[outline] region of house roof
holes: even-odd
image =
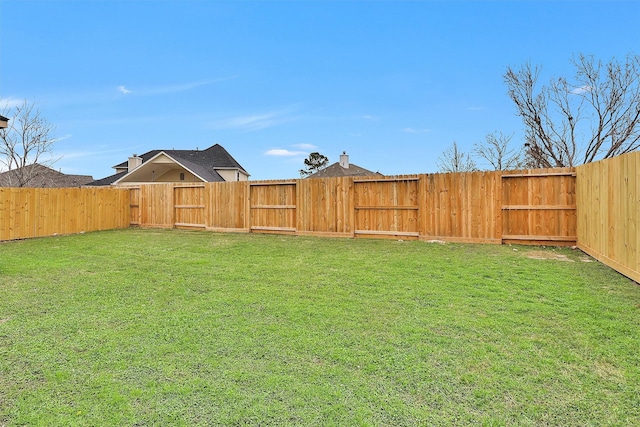
[[[31,179],[26,183],[26,187],[44,188],[65,187],[78,187],[84,185],[93,180],[93,177],[88,175],[77,175],[65,174],[40,164],[32,164],[24,167],[24,172],[26,176],[31,176]],[[16,186],[19,171],[16,169],[9,171],[0,173],[0,186],[5,187]]]
[[[350,163],[348,168],[342,167],[339,162],[337,162],[307,177],[308,178],[319,178],[334,177],[357,176],[368,176],[377,175],[382,176],[384,175],[378,172],[374,172],[354,164]]]
[[[188,170],[208,182],[219,182],[224,180],[215,169],[238,169],[248,175],[244,168],[218,143],[204,150],[153,150],[138,156],[142,159],[143,164],[157,157],[163,153]],[[109,185],[123,178],[129,172],[121,172],[92,182],[88,184],[94,186]],[[126,161],[114,166],[117,169],[126,169],[129,163]]]
[[[96,180],[92,181],[84,185],[91,186],[104,186],[109,185],[127,174],[127,172],[121,172],[110,176]]]

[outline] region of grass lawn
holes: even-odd
[[[327,239],[266,235],[238,235],[170,230],[137,230],[133,229],[0,243],[0,426],[27,425],[323,425],[474,425],[563,426],[640,425],[640,286],[577,251],[564,249],[371,240]]]

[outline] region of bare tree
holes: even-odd
[[[452,145],[443,152],[438,158],[437,164],[440,172],[466,172],[477,171],[478,169],[475,163],[469,154],[459,150],[455,141],[454,141]]]
[[[579,53],[572,61],[576,69],[575,81],[571,83],[564,77],[556,78],[536,92],[536,87],[541,68],[527,64],[516,70],[508,67],[504,77],[508,92],[524,122],[526,135],[526,152],[536,167],[561,167],[577,165],[615,156],[640,149],[640,55],[628,55],[624,64],[613,59],[606,64]]]
[[[0,129],[0,166],[11,173],[5,174],[5,178],[11,187],[25,187],[43,168],[27,166],[38,164],[45,166],[49,166],[57,160],[52,157],[53,144],[58,140],[52,136],[55,127],[43,118],[39,110],[25,100],[22,104],[15,106],[12,110],[5,108],[0,114],[9,117],[8,127]]]
[[[305,177],[311,175],[316,172],[325,168],[329,161],[327,157],[317,152],[314,152],[309,154],[308,158],[304,160],[305,168],[300,170],[301,177]]]
[[[514,134],[506,134],[496,131],[486,135],[485,141],[474,145],[473,153],[478,157],[487,161],[493,170],[513,170],[527,167],[526,154],[523,149],[519,148],[518,149],[509,147]]]

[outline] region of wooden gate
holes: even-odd
[[[162,228],[173,228],[175,224],[174,217],[174,203],[173,199],[174,193],[172,183],[163,183],[161,184],[149,184],[140,186],[139,211],[140,209],[140,225],[145,227]]]
[[[174,226],[180,228],[206,228],[205,215],[205,184],[199,184],[197,185],[183,185],[174,187]]]
[[[251,183],[250,188],[250,217],[251,231],[272,232],[296,232],[296,181],[291,182],[263,183]]]
[[[130,226],[139,226],[141,222],[141,211],[140,207],[141,191],[140,187],[129,187],[130,211]]]
[[[549,170],[532,170],[527,173],[502,173],[502,243],[532,244],[541,245],[575,245],[577,240],[576,187],[576,173],[565,169],[559,171]]]
[[[419,178],[413,178],[362,180],[354,179],[355,236],[383,236],[411,238],[415,239],[419,238],[419,202],[418,198]]]

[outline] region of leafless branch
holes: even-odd
[[[473,152],[476,156],[483,159],[488,162],[493,170],[511,170],[520,169],[525,167],[525,154],[523,149],[510,148],[510,144],[514,134],[507,135],[497,131],[487,135],[484,142],[475,144]]]
[[[27,168],[28,165],[37,164],[48,166],[57,160],[51,156],[54,144],[57,139],[52,136],[54,128],[41,114],[34,104],[30,104],[25,100],[22,104],[15,107],[10,111],[6,107],[0,114],[10,118],[7,128],[0,129],[0,166],[11,173],[4,175],[9,186],[20,187],[27,186],[30,181],[35,178],[34,174],[38,173],[39,168]]]
[[[478,169],[475,163],[469,154],[459,150],[455,141],[454,141],[452,145],[443,152],[438,158],[437,164],[440,172],[450,173],[453,172],[466,172],[477,171]]]
[[[552,80],[549,85],[536,89],[540,68],[526,64],[517,70],[508,67],[504,77],[508,90],[508,94],[516,106],[517,114],[522,117],[526,132],[527,154],[536,167],[553,167],[572,166],[626,153],[640,148],[640,56],[630,54],[623,64],[613,59],[607,65],[591,57],[580,54],[572,60],[576,70],[575,84],[563,77]]]

